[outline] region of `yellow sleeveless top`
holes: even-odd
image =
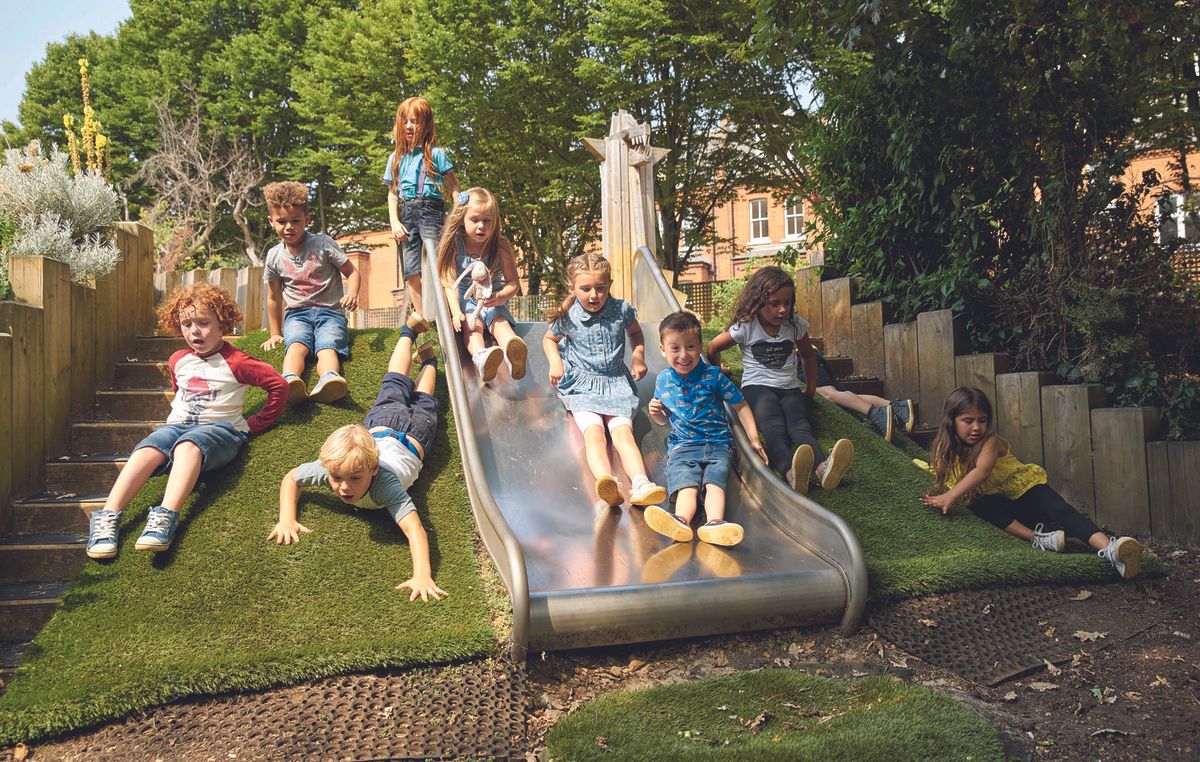
[[[1021,463],[1011,452],[1010,444],[1001,437],[997,437],[1002,447],[1002,452],[984,483],[979,488],[979,495],[1001,495],[1014,501],[1035,485],[1047,483],[1047,474],[1041,466]],[[965,466],[960,460],[956,460],[950,467],[946,480],[946,487],[951,489],[964,474]]]

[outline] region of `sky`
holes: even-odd
[[[119,23],[131,15],[128,0],[45,0],[35,12],[30,9],[35,5],[27,0],[0,0],[0,16],[4,25],[0,38],[0,120],[17,121],[18,107],[25,88],[25,76],[33,64],[45,58],[46,44],[63,40],[69,33],[84,34],[93,31],[102,34],[109,34],[115,31]]]

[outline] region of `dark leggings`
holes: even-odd
[[[1051,529],[1063,529],[1067,535],[1087,543],[1092,535],[1100,531],[1096,524],[1073,507],[1052,488],[1045,484],[1037,484],[1014,501],[1002,495],[981,495],[971,503],[970,510],[977,516],[1002,529],[1006,528],[1015,520],[1033,530],[1040,523]]]
[[[770,466],[784,476],[790,467],[794,450],[802,444],[810,445],[814,454],[814,464],[819,465],[825,458],[813,430],[809,418],[811,402],[801,389],[780,389],[768,386],[750,385],[741,389],[751,409],[756,425],[765,438],[765,448]]]

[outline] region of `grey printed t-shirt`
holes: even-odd
[[[282,292],[286,308],[325,307],[340,309],[339,303],[344,293],[341,273],[338,268],[348,262],[348,258],[335,241],[326,234],[308,232],[297,255],[289,254],[282,242],[271,248],[265,259],[264,278],[265,282],[282,281]]]
[[[395,474],[385,468],[381,467],[371,482],[366,494],[354,503],[356,508],[372,510],[384,508],[398,524],[408,514],[416,510],[415,504]],[[297,485],[301,487],[319,487],[330,488],[327,471],[318,460],[298,466],[295,478]]]
[[[781,326],[777,336],[772,337],[763,328],[755,315],[749,321],[732,325],[728,330],[731,338],[738,344],[743,354],[743,369],[742,386],[757,385],[783,389],[799,388],[796,367],[795,347],[797,341],[807,333],[809,325],[803,317],[795,316]]]

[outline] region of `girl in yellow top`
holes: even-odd
[[[1011,454],[1009,443],[991,430],[992,408],[986,395],[975,387],[959,387],[948,396],[944,404],[944,418],[931,448],[928,468],[935,481],[930,493],[921,498],[921,502],[946,514],[956,501],[964,501],[975,515],[1044,551],[1063,552],[1066,533],[1088,544],[1124,578],[1131,578],[1140,571],[1142,546],[1132,537],[1111,537],[1068,503],[1048,484],[1045,471],[1037,464],[1023,464]],[[1042,531],[1048,525],[1056,529]]]

